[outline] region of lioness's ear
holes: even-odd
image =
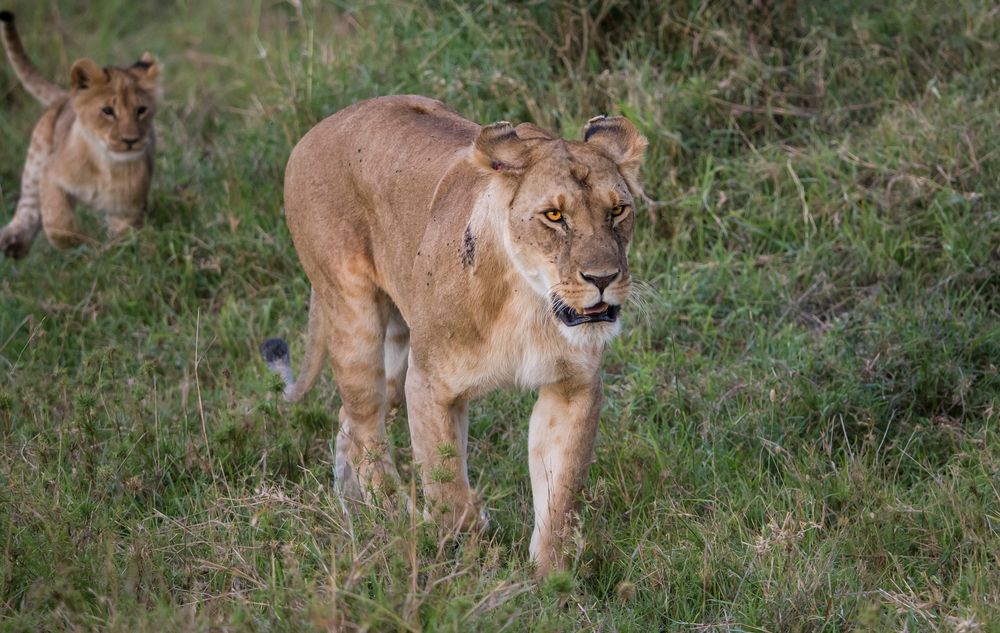
[[[518,125],[515,129],[517,136],[523,140],[551,140],[555,137],[547,131],[532,123],[525,122]]]
[[[76,61],[71,68],[71,85],[76,90],[85,90],[96,84],[101,83],[107,80],[107,76],[104,70],[100,67],[92,60],[88,58],[84,58]]]
[[[473,158],[477,164],[484,168],[495,172],[517,174],[524,170],[525,162],[525,145],[515,129],[509,122],[503,121],[483,127],[476,139],[473,148]]]
[[[617,164],[630,189],[632,189],[634,194],[641,195],[642,189],[638,182],[638,174],[648,142],[629,120],[620,116],[612,117],[598,116],[589,120],[583,131],[584,141],[598,148]]]
[[[145,52],[138,61],[133,64],[132,68],[145,74],[146,78],[151,80],[156,78],[159,73],[159,68],[152,54],[148,52]]]

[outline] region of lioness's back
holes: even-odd
[[[426,228],[437,183],[453,163],[468,150],[481,126],[465,119],[437,100],[416,96],[388,96],[364,101],[346,108],[321,121],[302,138],[290,156],[285,175],[285,212],[298,252],[337,253],[346,257],[361,255],[380,268],[396,265],[410,267],[419,242]],[[316,226],[326,227],[317,235]],[[396,239],[384,239],[390,232]]]
[[[461,117],[441,102],[421,96],[404,95],[380,97],[354,104],[329,116],[310,130],[296,146],[290,157],[286,173],[286,193],[302,184],[317,185],[319,181],[337,177],[335,169],[351,176],[359,187],[379,188],[384,196],[386,185],[391,191],[393,182],[436,182],[445,167],[455,159],[457,153],[470,146],[481,126]],[[300,181],[301,172],[311,173],[307,181]],[[313,173],[318,167],[323,173]]]

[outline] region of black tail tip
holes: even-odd
[[[270,338],[260,345],[260,350],[265,362],[269,364],[279,362],[289,362],[289,350],[287,345],[282,339],[276,338]]]
[[[12,23],[14,20],[14,15],[11,11],[5,10],[0,10],[0,21],[5,22]]]

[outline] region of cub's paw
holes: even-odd
[[[109,239],[115,242],[131,235],[136,231],[140,230],[144,225],[144,216],[140,214],[136,215],[122,216],[109,216],[107,219],[107,232]]]
[[[14,259],[23,259],[29,252],[31,247],[32,241],[30,236],[14,227],[8,226],[0,230],[0,249],[6,257]]]
[[[45,232],[48,240],[52,246],[60,250],[64,250],[76,247],[86,242],[89,243],[93,242],[84,235],[80,233],[74,228],[68,230],[52,229],[47,227]]]

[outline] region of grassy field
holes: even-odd
[[[588,4],[413,2],[14,2],[22,36],[40,68],[63,83],[75,57],[125,64],[149,49],[162,61],[167,99],[157,118],[161,141],[148,228],[118,243],[57,253],[41,238],[26,261],[0,261],[0,631],[676,630],[777,631],[905,630],[1000,631],[1000,8],[985,0],[798,1],[592,1]],[[498,393],[472,406],[470,473],[493,517],[491,531],[440,545],[433,526],[368,511],[345,513],[329,485],[338,396],[328,375],[302,406],[282,403],[256,349],[266,336],[284,335],[301,358],[309,289],[281,216],[281,179],[290,148],[320,118],[366,96],[409,92],[434,95],[478,122],[531,120],[572,138],[595,113],[625,113],[651,140],[642,179],[659,205],[640,208],[633,271],[652,288],[645,314],[634,308],[605,361],[606,402],[570,572],[536,586],[526,556],[532,520],[525,437],[532,394]],[[41,111],[0,62],[0,215],[5,223],[15,208],[29,131]],[[410,479],[408,433],[403,414],[390,426],[397,459]]]

